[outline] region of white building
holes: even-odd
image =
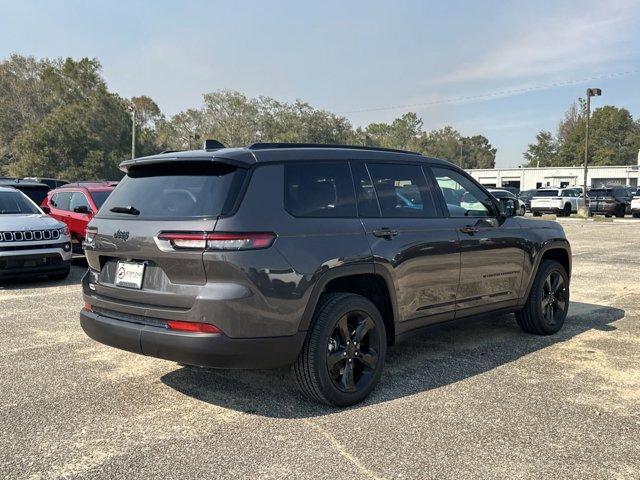
[[[550,167],[530,168],[481,169],[473,169],[467,170],[473,177],[486,187],[492,187],[509,186],[524,190],[534,189],[548,186],[552,187],[579,186],[583,185],[583,167]],[[587,184],[592,187],[599,187],[614,184],[626,185],[636,187],[640,185],[638,181],[639,176],[640,156],[640,150],[638,156],[638,164],[629,166],[588,166]]]

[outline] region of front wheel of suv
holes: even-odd
[[[384,322],[380,313],[374,304],[364,296],[348,293],[330,293],[322,296],[316,309],[313,320],[302,350],[293,367],[295,378],[302,392],[313,400],[333,406],[348,406],[358,403],[368,396],[380,379],[384,364],[386,352],[386,334]]]
[[[541,335],[549,335],[558,332],[563,326],[569,308],[569,280],[566,272],[559,262],[551,260],[543,260],[540,265],[526,303],[523,309],[515,314],[518,325],[526,332]]]

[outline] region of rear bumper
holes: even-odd
[[[530,210],[533,213],[550,213],[557,214],[563,211],[562,210],[562,209],[558,207],[545,206],[543,207],[531,207]]]
[[[618,204],[608,204],[610,205],[600,206],[591,206],[590,205],[589,210],[591,214],[602,214],[613,215],[619,207]]]
[[[86,334],[93,339],[106,345],[136,353],[191,365],[220,368],[243,368],[252,369],[273,368],[292,364],[298,356],[305,338],[306,332],[300,332],[293,336],[257,338],[231,338],[223,334],[211,334],[180,332],[167,329],[161,326],[148,325],[121,320],[102,315],[83,309],[80,314],[80,323]]]

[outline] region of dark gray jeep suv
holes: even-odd
[[[168,153],[125,161],[120,166],[127,174],[90,223],[84,244],[89,270],[83,281],[85,305],[81,312],[81,324],[87,335],[100,342],[136,353],[172,360],[183,364],[225,368],[263,368],[290,365],[303,392],[317,401],[344,407],[366,398],[381,377],[387,347],[420,328],[444,321],[494,312],[515,312],[518,323],[528,333],[553,334],[563,326],[569,304],[570,246],[559,223],[515,217],[515,204],[502,210],[494,198],[465,172],[450,163],[409,152],[355,147],[262,143],[243,148],[224,148]]]

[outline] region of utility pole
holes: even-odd
[[[132,134],[131,155],[131,159],[135,158],[135,146],[136,130],[135,126],[136,122],[136,114],[135,107],[132,103],[129,108],[131,112],[132,124]]]
[[[584,164],[583,193],[583,205],[581,214],[587,218],[589,215],[589,210],[587,204],[587,184],[588,166],[589,144],[589,135],[590,113],[590,98],[593,96],[600,96],[602,93],[601,89],[597,88],[588,88],[586,92],[587,100],[586,127],[585,141]]]

